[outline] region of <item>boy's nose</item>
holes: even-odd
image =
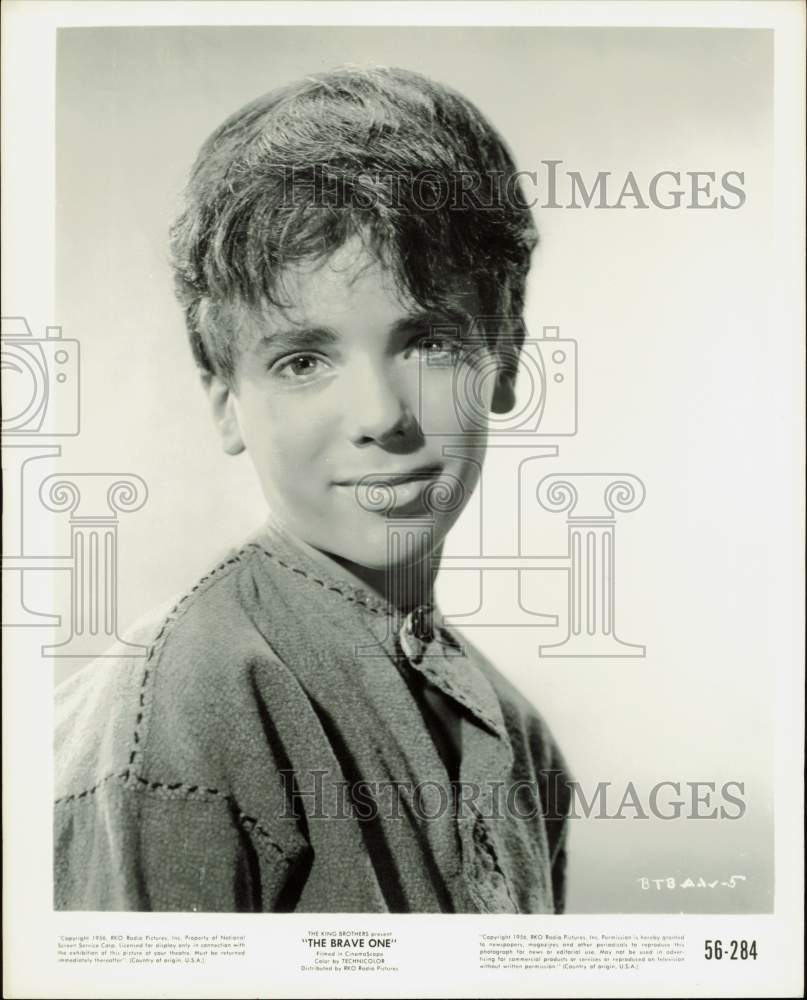
[[[353,443],[360,446],[372,443],[388,444],[393,440],[402,442],[410,437],[418,435],[418,423],[406,399],[402,385],[381,365],[364,365],[355,371],[347,387],[346,413],[348,434]]]

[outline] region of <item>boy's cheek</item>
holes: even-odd
[[[496,379],[496,362],[489,359],[486,364],[466,363],[457,368],[424,372],[418,400],[419,406],[418,418],[423,432],[426,436],[463,433],[480,433],[487,429]]]
[[[334,423],[333,415],[309,405],[301,405],[305,401],[257,394],[251,397],[245,393],[241,405],[242,428],[248,450],[256,455],[287,456],[298,463],[309,455],[316,454],[327,438],[333,434]]]
[[[456,389],[451,373],[428,372],[422,383],[417,399],[417,410],[416,415],[422,431],[428,437],[455,432],[460,425],[460,411]]]

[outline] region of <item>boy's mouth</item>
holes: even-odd
[[[415,513],[429,513],[430,507],[427,494],[430,486],[438,481],[442,467],[436,464],[409,469],[381,473],[377,472],[369,473],[359,477],[337,481],[336,485],[352,491],[359,506],[369,512],[384,514],[393,511],[397,514]]]
[[[370,488],[384,486],[395,487],[412,482],[431,481],[437,478],[442,472],[442,466],[434,463],[409,470],[391,470],[387,472],[373,472],[364,474],[360,476],[347,478],[335,482],[336,486],[361,487]]]

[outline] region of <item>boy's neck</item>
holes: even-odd
[[[427,557],[401,561],[397,564],[379,569],[368,567],[327,551],[315,547],[304,541],[286,528],[278,518],[269,515],[268,526],[307,553],[309,557],[328,565],[334,575],[347,576],[352,584],[366,588],[404,615],[418,606],[433,605],[435,580],[439,569],[442,550],[442,542],[433,549]]]
[[[439,568],[442,548],[442,543],[431,552],[430,558],[411,563],[404,563],[380,569],[375,569],[353,563],[332,554],[327,555],[333,560],[404,615],[418,606],[429,606],[433,604],[434,585]]]

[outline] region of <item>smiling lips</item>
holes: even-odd
[[[363,476],[339,481],[336,485],[354,490],[359,507],[371,513],[382,514],[394,511],[398,514],[410,512],[420,514],[428,512],[429,506],[426,500],[426,491],[429,485],[437,480],[442,470],[440,466],[432,465],[409,470],[383,473],[368,473]]]
[[[349,486],[376,487],[386,485],[394,487],[405,484],[417,482],[432,481],[440,475],[442,468],[438,465],[421,466],[411,470],[392,471],[384,473],[374,472],[338,481],[334,485],[343,486]]]

